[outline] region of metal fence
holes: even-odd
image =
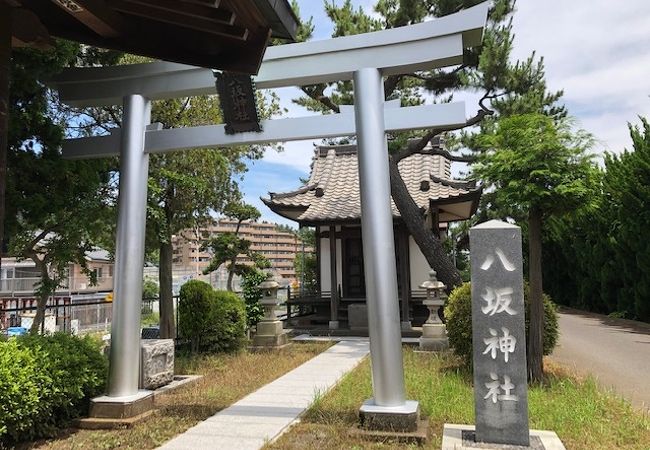
[[[45,309],[47,328],[42,329],[47,332],[62,331],[80,334],[95,332],[110,332],[112,317],[112,301],[107,301],[104,294],[90,294],[71,296],[59,296],[51,297],[48,301]],[[33,297],[6,297],[0,299],[0,330],[5,330],[10,327],[24,326],[27,321],[30,325],[37,308],[37,299]],[[142,310],[143,326],[156,328],[159,324],[160,302],[159,298],[147,298],[142,300]],[[278,291],[278,301],[280,305],[277,312],[279,318],[286,319],[288,315],[287,300],[293,296],[289,288],[283,288]],[[178,330],[178,306],[179,296],[175,295],[173,299],[173,307],[176,325]]]

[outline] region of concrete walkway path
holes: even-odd
[[[162,450],[194,450],[201,449],[256,450],[282,433],[312,404],[316,395],[324,393],[337,384],[341,377],[358,365],[369,352],[369,345],[367,341],[342,341],[295,369],[176,437],[161,447]]]
[[[592,374],[602,386],[612,389],[638,407],[650,412],[650,325],[627,320],[613,319],[602,315],[571,310],[564,310],[559,316],[560,342],[552,354],[551,359],[563,364],[584,375]]]

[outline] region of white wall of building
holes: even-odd
[[[412,236],[409,236],[409,256],[410,270],[411,290],[420,290],[419,285],[428,279],[431,268],[425,258]]]

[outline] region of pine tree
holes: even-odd
[[[456,90],[477,90],[483,93],[477,113],[462,126],[432,129],[422,133],[405,133],[393,136],[393,140],[389,145],[389,161],[392,197],[408,230],[431,266],[438,272],[438,277],[451,289],[462,282],[461,275],[451,261],[441,241],[426,228],[423,214],[409,195],[398,169],[399,161],[413,154],[426,152],[427,145],[434,137],[459,129],[476,125],[493,114],[497,108],[506,109],[506,105],[514,112],[519,104],[535,103],[548,110],[549,114],[561,116],[564,108],[550,106],[562,93],[548,94],[543,83],[543,63],[532,56],[525,61],[512,63],[510,59],[513,38],[510,18],[514,10],[514,0],[496,0],[492,5],[482,47],[465,50],[464,63],[456,67],[409,74],[385,77],[384,86],[386,99],[400,99],[402,106],[423,104],[425,99],[423,93],[433,95],[438,102],[449,101]],[[331,3],[325,3],[325,11],[334,25],[333,37],[355,34],[415,24],[431,17],[441,17],[478,4],[479,0],[379,0],[374,8],[378,17],[368,15],[362,8],[355,9],[350,0],[346,0],[341,6]],[[348,81],[301,87],[305,96],[293,101],[310,110],[326,113],[339,112],[339,104],[353,104],[352,82]],[[473,158],[443,152],[450,160],[466,162]],[[314,26],[309,22],[300,35],[302,39],[309,39]],[[527,98],[518,102],[522,95]],[[469,135],[467,141],[471,143],[472,139]]]

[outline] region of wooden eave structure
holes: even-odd
[[[221,70],[253,74],[258,72],[266,47],[271,37],[294,40],[299,23],[287,0],[0,0],[13,8],[12,42],[15,47],[34,43],[34,27],[42,28],[41,41],[47,40],[49,35],[76,41],[103,48],[118,50],[163,60]]]

